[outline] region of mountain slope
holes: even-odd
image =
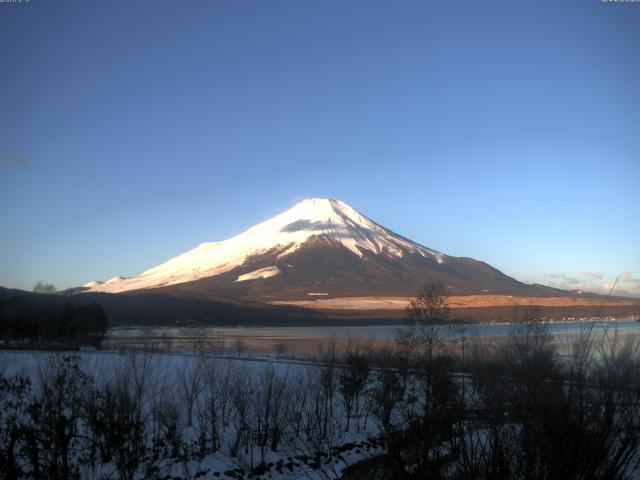
[[[540,287],[523,284],[485,263],[470,258],[449,256],[415,243],[378,224],[343,202],[329,199],[307,199],[290,209],[226,241],[203,244],[160,265],[131,278],[116,277],[106,282],[91,282],[83,286],[82,291],[115,293],[145,290],[160,290],[177,294],[212,298],[231,297],[269,300],[303,298],[316,295],[329,296],[412,295],[429,279],[444,281],[453,294],[484,293],[519,294],[542,294]]]

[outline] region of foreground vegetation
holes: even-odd
[[[631,479],[638,469],[640,438],[640,347],[635,337],[620,338],[613,327],[597,331],[595,324],[565,344],[553,343],[545,324],[529,311],[503,344],[466,341],[464,327],[457,327],[457,344],[445,343],[447,307],[443,286],[431,285],[411,305],[407,325],[398,331],[396,348],[379,352],[353,340],[342,355],[331,345],[310,365],[228,360],[211,354],[173,355],[155,353],[105,354],[41,354],[36,361],[24,354],[6,353],[4,367],[0,369],[0,478],[123,478],[263,478],[426,479]]]
[[[170,478],[214,478],[215,473],[233,478],[264,478],[270,475],[293,473],[311,478],[384,478],[393,479],[540,478],[561,479],[630,478],[638,462],[640,397],[638,386],[640,358],[636,341],[616,339],[614,333],[597,343],[577,342],[568,358],[550,343],[543,324],[529,322],[518,327],[504,346],[467,345],[466,375],[460,374],[462,358],[440,350],[435,332],[432,352],[427,349],[408,358],[402,350],[375,353],[354,342],[343,357],[326,350],[319,365],[307,366],[231,361],[209,356],[169,356],[162,354],[43,354],[36,366],[23,372],[8,363],[0,380],[0,478]],[[90,360],[98,355],[107,359],[99,369]]]

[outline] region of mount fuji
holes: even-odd
[[[138,293],[151,292],[213,299],[232,298],[263,302],[316,298],[387,295],[392,296],[414,296],[427,279],[445,282],[452,295],[485,294],[548,294],[552,289],[537,285],[528,285],[514,279],[485,263],[470,258],[450,256],[426,247],[401,236],[375,222],[342,201],[331,199],[311,198],[300,202],[288,210],[225,241],[200,244],[195,248],[131,278],[115,277],[104,282],[93,281],[82,286],[75,292]]]

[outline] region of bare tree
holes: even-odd
[[[242,356],[245,352],[247,352],[249,347],[245,340],[239,337],[237,338],[236,338],[233,345],[235,351],[238,356]]]
[[[287,400],[288,391],[286,374],[282,375],[277,373],[273,365],[269,364],[259,373],[254,395],[253,416],[253,429],[252,436],[260,449],[261,455],[261,462],[264,464],[266,449],[269,446],[272,451],[276,451],[282,437],[288,416],[289,406]]]
[[[82,449],[78,433],[79,421],[82,416],[83,399],[91,384],[91,378],[82,370],[79,356],[55,355],[49,356],[46,364],[40,373],[40,399],[34,406],[38,411],[31,414],[37,422],[37,436],[42,447],[42,466],[45,471],[44,475],[51,478],[71,478],[79,475],[79,465],[73,452]]]
[[[442,282],[432,282],[426,283],[421,292],[415,299],[411,300],[407,309],[409,317],[415,321],[421,323],[441,323],[446,322],[449,318],[449,313],[448,302],[449,294],[448,290]]]
[[[57,291],[56,287],[52,284],[47,284],[40,281],[39,281],[34,285],[33,290],[33,292],[37,293],[46,294],[53,294],[57,292]]]
[[[313,388],[312,382],[316,379],[306,374],[308,372],[304,371],[295,373],[289,377],[289,381],[292,386],[290,389],[289,404],[289,417],[291,426],[293,431],[292,433],[295,438],[299,437],[305,425],[305,415],[309,407],[310,399]]]
[[[201,452],[214,453],[220,448],[223,435],[229,425],[232,410],[231,403],[231,387],[235,374],[229,363],[220,365],[216,358],[207,358],[204,364],[202,378],[202,394],[199,398],[199,408],[198,408]]]
[[[29,399],[33,393],[31,380],[25,375],[16,375],[9,377],[0,374],[0,478],[12,479],[33,477],[38,479],[40,472],[40,452],[35,427],[29,419],[29,415],[32,405]]]
[[[200,359],[187,358],[182,358],[182,366],[177,370],[176,378],[180,397],[186,411],[187,426],[191,427],[193,424],[193,413],[196,402],[202,391],[203,387],[203,381],[202,377],[203,371],[203,365]]]
[[[211,352],[218,355],[222,355],[225,351],[227,339],[223,334],[216,330],[207,339]]]
[[[206,329],[201,326],[195,326],[189,328],[189,335],[193,349],[193,353],[203,353],[205,350],[207,345],[206,338]]]
[[[369,359],[362,353],[355,351],[347,351],[343,362],[347,365],[341,369],[338,380],[340,391],[342,395],[343,403],[346,416],[346,430],[349,430],[351,418],[354,406],[357,414],[360,395],[365,386],[369,376],[370,370],[370,366]]]
[[[406,310],[407,316],[405,325],[396,331],[396,340],[402,353],[408,360],[425,360],[429,365],[432,361],[434,354],[442,345],[443,333],[443,325],[449,320],[449,311],[448,304],[449,292],[442,282],[428,282],[418,296],[410,302]]]
[[[273,348],[278,358],[282,356],[287,352],[289,348],[287,344],[283,342],[279,342],[275,344],[274,344]]]
[[[246,370],[239,371],[236,379],[231,385],[230,396],[234,412],[233,417],[233,422],[235,429],[235,437],[232,443],[229,447],[230,454],[233,458],[238,455],[240,447],[244,444],[247,450],[249,446],[251,412],[252,398],[252,385],[249,372]]]

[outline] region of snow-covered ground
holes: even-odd
[[[419,419],[427,398],[423,374],[403,376],[397,369],[382,367],[349,370],[327,350],[323,362],[313,363],[268,357],[246,356],[231,359],[217,355],[175,353],[59,352],[0,351],[0,440],[4,452],[11,427],[34,434],[21,437],[14,448],[19,464],[27,471],[33,460],[33,446],[37,446],[41,470],[46,474],[65,452],[70,467],[82,478],[160,478],[177,480],[194,478],[265,479],[340,479],[345,469],[384,454],[379,432],[407,427],[409,419]],[[504,403],[505,417],[493,417],[493,395],[483,397],[483,380],[509,389],[516,379],[503,377],[481,380],[478,387],[469,374],[446,374],[456,387],[450,391],[468,407],[461,438],[480,455],[484,455],[492,437],[512,442],[517,453],[521,426],[514,421],[519,403]],[[348,380],[357,374],[358,393],[349,400],[344,385],[355,385]],[[452,445],[447,439],[437,446],[446,457]],[[495,432],[485,424],[498,418],[505,420]],[[11,382],[21,376],[33,383]],[[633,406],[623,407],[633,414]],[[635,480],[639,472],[630,470]],[[628,396],[618,397],[628,403]],[[592,426],[602,424],[598,418]],[[637,462],[633,450],[631,460]],[[37,439],[35,444],[24,440]]]
[[[153,445],[159,442],[169,451],[171,445],[177,445],[177,450],[154,463],[159,469],[153,478],[240,478],[268,478],[277,479],[300,478],[338,478],[345,467],[376,454],[377,429],[372,415],[354,414],[347,430],[341,399],[334,383],[328,391],[320,386],[324,370],[317,366],[284,362],[272,359],[249,357],[238,361],[204,355],[97,352],[70,353],[18,352],[1,351],[0,356],[0,376],[7,378],[17,375],[27,376],[33,383],[32,397],[37,398],[43,391],[43,386],[65,369],[70,358],[76,358],[81,371],[90,381],[88,385],[72,388],[96,392],[98,396],[107,391],[106,401],[122,387],[140,408],[136,415],[142,418],[141,430],[148,446],[143,456],[149,456]],[[84,464],[80,457],[72,454],[71,461],[79,464],[82,478],[121,478],[117,472],[120,467],[116,459],[93,465]],[[88,449],[87,438],[96,435],[81,414],[76,422],[77,434],[72,443],[76,452]],[[148,477],[149,468],[141,457],[134,479]]]

